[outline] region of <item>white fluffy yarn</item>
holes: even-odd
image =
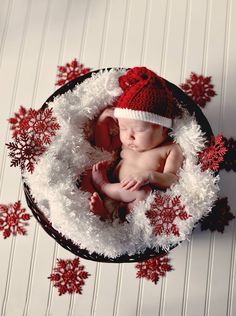
[[[53,227],[82,248],[86,248],[90,253],[94,252],[112,258],[125,254],[131,255],[142,252],[148,247],[168,249],[186,239],[191,233],[194,226],[200,218],[208,214],[217,196],[219,179],[210,171],[203,172],[197,162],[197,153],[204,148],[205,138],[195,118],[187,115],[183,118],[176,121],[173,128],[173,136],[175,140],[182,148],[185,158],[183,166],[179,172],[179,181],[173,185],[164,193],[154,192],[144,201],[138,204],[128,218],[129,223],[121,223],[117,220],[103,222],[99,218],[89,211],[88,201],[91,194],[78,189],[75,183],[77,178],[87,169],[97,162],[104,159],[111,160],[111,154],[92,146],[85,138],[83,132],[84,124],[95,117],[118,96],[122,93],[117,79],[125,72],[118,69],[111,70],[101,71],[66,93],[55,98],[48,106],[53,107],[54,113],[61,127],[45,154],[41,156],[33,174],[25,173],[24,177],[39,208],[49,219],[52,223]],[[174,222],[179,230],[179,236],[169,234],[155,235],[147,217],[145,213],[158,193],[173,196],[180,196],[181,203],[185,206],[185,210],[191,217],[182,221],[177,217]]]

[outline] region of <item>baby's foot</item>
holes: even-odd
[[[93,166],[92,171],[92,175],[93,183],[96,188],[99,192],[103,192],[103,188],[105,184],[109,183],[109,181],[107,177],[107,171],[109,163],[110,162],[103,160],[105,161],[101,161],[94,165]]]
[[[105,219],[109,218],[109,214],[107,210],[105,208],[103,204],[103,202],[97,192],[94,192],[91,197],[90,200],[89,207],[90,205],[90,211],[94,213],[95,215],[99,216],[103,219]]]

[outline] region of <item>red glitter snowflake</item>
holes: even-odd
[[[26,213],[24,208],[21,208],[21,202],[19,201],[12,204],[6,205],[0,204],[0,230],[1,232],[2,230],[4,239],[9,237],[12,233],[12,235],[22,234],[20,235],[25,235],[26,233],[25,227],[27,224],[26,222],[30,219],[30,215]]]
[[[202,167],[202,171],[204,171],[210,169],[216,172],[219,168],[219,164],[224,160],[224,156],[228,149],[224,146],[224,142],[222,134],[220,134],[215,137],[216,136],[212,136],[211,139],[210,145],[206,148],[200,153],[199,154],[199,162],[201,163]]]
[[[13,117],[9,119],[8,120],[10,124],[10,128],[13,132],[12,137],[15,138],[23,131],[25,130],[28,125],[28,119],[29,121],[28,115],[28,111],[22,106],[21,105],[18,111],[19,112],[14,113],[14,117]]]
[[[13,137],[15,140],[15,142],[11,142],[6,145],[10,151],[9,155],[12,159],[11,162],[11,166],[19,166],[22,170],[26,168],[28,172],[33,172],[35,163],[36,163],[38,157],[44,153],[46,149],[46,145],[50,144],[52,137],[56,135],[56,132],[60,127],[56,120],[56,117],[53,116],[53,110],[50,108],[35,110],[31,108],[27,110],[22,106],[21,106],[18,113],[15,113],[14,117],[9,119],[10,124],[10,128],[13,132]]]
[[[68,260],[57,259],[57,263],[55,269],[54,267],[53,272],[48,278],[53,282],[53,286],[58,288],[59,295],[61,295],[67,293],[71,294],[73,293],[77,293],[82,294],[82,287],[85,283],[84,280],[88,278],[89,274],[85,271],[84,270],[84,266],[80,265],[80,261],[79,258],[76,258],[72,260],[68,259]]]
[[[84,65],[79,63],[76,58],[69,63],[67,63],[63,66],[58,66],[58,72],[57,76],[58,80],[56,83],[57,86],[61,86],[74,79],[89,72],[91,70],[88,68],[84,68]]]
[[[159,256],[152,258],[151,258],[143,262],[137,264],[135,267],[138,271],[136,273],[136,277],[139,278],[145,278],[148,280],[150,280],[156,284],[159,280],[161,276],[162,278],[166,273],[167,272],[173,270],[171,266],[169,264],[169,259],[166,254],[161,256]]]
[[[172,234],[179,237],[179,230],[176,224],[174,224],[175,219],[178,218],[182,220],[186,220],[190,217],[185,210],[185,206],[181,204],[179,195],[172,198],[168,195],[161,196],[163,195],[158,194],[155,198],[153,203],[151,205],[151,209],[145,212],[148,219],[150,219],[150,223],[153,227],[154,225],[153,232],[155,235],[159,235],[163,234],[168,235]]]
[[[29,136],[25,133],[17,137],[15,142],[11,142],[7,144],[6,145],[10,151],[9,155],[12,159],[11,160],[11,166],[17,167],[18,165],[23,170],[26,168],[27,171],[32,173],[34,170],[34,166],[37,160],[37,158],[45,152],[46,148],[40,144],[36,142],[34,138]]]
[[[225,226],[229,225],[229,221],[230,221],[236,217],[230,212],[230,206],[228,205],[228,201],[227,197],[223,197],[225,198],[218,199],[215,204],[215,205],[212,209],[211,213],[208,216],[201,220],[201,230],[205,230],[209,229],[212,232],[217,230],[219,232],[223,233],[225,228]]]
[[[18,112],[14,114],[14,117],[9,119],[10,125],[10,129],[13,130],[13,138],[16,138],[23,133],[27,132],[28,135],[34,135],[34,140],[41,144],[50,144],[52,136],[56,136],[56,131],[61,127],[57,122],[56,117],[53,116],[53,109],[49,108],[37,110],[31,108],[27,111],[22,105]]]
[[[202,75],[197,75],[196,73],[192,72],[191,71],[190,78],[191,79],[187,79],[185,83],[180,85],[180,86],[185,92],[187,94],[201,107],[205,107],[206,103],[210,101],[212,97],[216,95],[215,91],[213,90],[214,86],[211,83],[211,76],[207,77],[203,77]]]

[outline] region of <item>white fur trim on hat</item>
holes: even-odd
[[[114,112],[114,116],[117,118],[127,118],[132,119],[149,122],[151,123],[158,124],[165,127],[170,128],[172,127],[172,119],[161,116],[154,113],[153,113],[142,111],[133,110],[131,109],[115,108]]]

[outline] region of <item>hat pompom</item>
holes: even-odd
[[[119,84],[123,91],[125,91],[135,85],[139,83],[143,86],[146,83],[154,82],[156,78],[156,74],[150,70],[145,67],[135,67],[131,69],[127,72],[127,73],[119,78]]]

